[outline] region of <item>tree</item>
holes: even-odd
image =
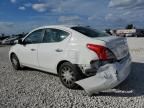
[[[133,29],[134,28],[133,24],[128,24],[126,27],[126,29]]]
[[[0,41],[1,40],[8,38],[10,36],[6,36],[3,32],[0,37]]]

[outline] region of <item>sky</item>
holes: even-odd
[[[138,28],[144,28],[144,0],[1,0],[0,5],[0,33],[11,34],[26,32],[30,31],[30,30],[40,26],[50,25],[67,24],[77,24],[88,25],[101,30],[108,28],[114,29],[119,28],[123,28],[128,24],[133,24]]]

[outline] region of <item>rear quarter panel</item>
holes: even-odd
[[[67,56],[73,64],[90,64],[90,61],[93,60],[97,60],[98,58],[97,54],[94,52],[88,49],[87,46],[88,43],[101,45],[105,45],[106,44],[102,41],[98,40],[93,40],[93,39],[88,37],[76,32],[73,32],[72,36],[69,43],[67,47]]]

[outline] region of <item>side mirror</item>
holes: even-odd
[[[23,43],[22,39],[20,39],[17,41],[19,42],[17,43],[22,45]]]

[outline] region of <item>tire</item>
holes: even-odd
[[[60,67],[58,71],[58,74],[63,85],[68,88],[70,89],[74,89],[80,87],[74,82],[81,79],[82,78],[82,74],[80,70],[77,66],[72,64],[69,62],[64,62]]]
[[[11,61],[12,65],[15,70],[20,70],[21,68],[20,63],[17,56],[15,55],[17,54],[12,54],[11,57]]]

